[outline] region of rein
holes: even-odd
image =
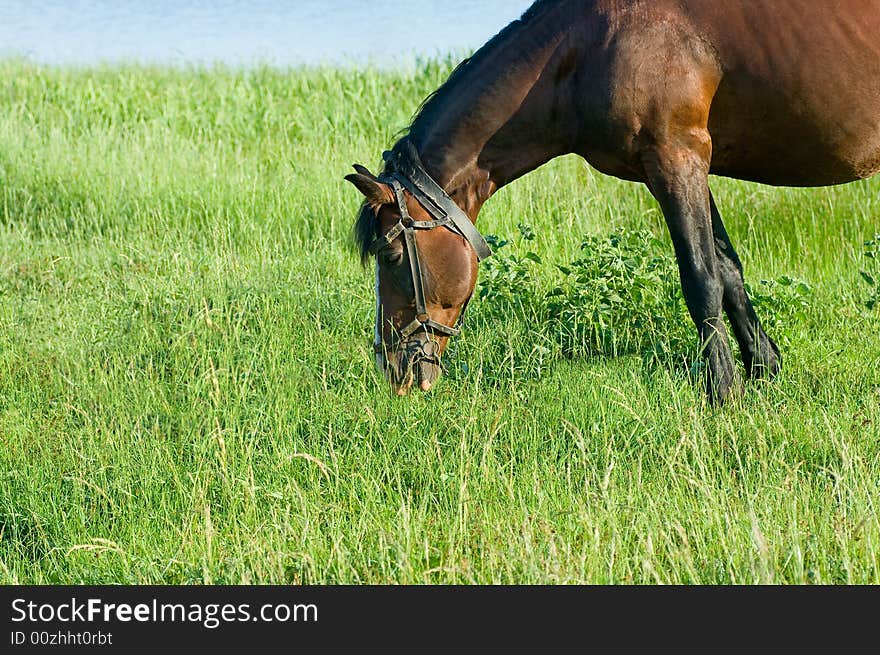
[[[403,343],[420,330],[452,337],[460,335],[466,305],[462,308],[455,326],[448,326],[431,319],[427,310],[423,277],[415,235],[417,230],[429,230],[445,228],[463,237],[475,252],[478,263],[492,254],[486,241],[464,212],[460,209],[446,192],[425,172],[415,147],[410,141],[406,141],[400,150],[385,153],[386,170],[378,179],[393,189],[401,218],[390,230],[375,239],[368,249],[375,256],[390,247],[402,234],[408,257],[416,314],[415,319],[399,331],[396,343]],[[414,198],[434,219],[429,221],[416,221],[407,210],[404,191],[408,191]],[[381,339],[381,334],[377,333],[374,349],[377,354],[384,354],[385,347]],[[423,358],[436,360],[434,353],[422,353]]]

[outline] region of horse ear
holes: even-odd
[[[353,167],[357,173],[378,181],[375,175],[369,171],[366,167],[358,164],[353,164]]]
[[[374,177],[359,173],[347,175],[345,179],[354,185],[366,198],[368,203],[375,206],[387,204],[394,202],[394,197],[392,189],[387,185],[380,182]]]

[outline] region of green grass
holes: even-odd
[[[646,357],[643,351],[565,350],[551,328],[510,303],[473,302],[450,376],[429,395],[392,399],[371,365],[372,279],[355,261],[348,238],[360,198],[342,179],[356,160],[372,167],[425,95],[443,80],[453,62],[427,63],[414,72],[112,68],[59,70],[6,60],[0,70],[0,582],[24,583],[880,583],[880,311],[864,305],[873,292],[859,271],[876,271],[863,246],[880,227],[880,180],[827,189],[777,189],[719,179],[712,184],[752,286],[787,275],[807,282],[812,292],[796,311],[769,300],[763,310],[783,351],[783,373],[773,384],[751,384],[725,408],[711,409],[680,359],[692,357],[692,345],[668,357]],[[521,221],[536,228],[535,298],[551,290],[587,235],[603,238],[614,231],[651,230],[672,254],[659,212],[644,188],[602,176],[575,158],[563,158],[501,191],[480,217],[482,231],[513,238]],[[686,316],[653,326],[653,338],[670,344],[693,334]]]

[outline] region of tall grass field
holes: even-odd
[[[695,332],[682,302],[671,245],[659,210],[645,188],[603,176],[575,157],[561,158],[499,192],[485,207],[478,225],[495,243],[497,256],[485,263],[463,336],[456,340],[444,379],[432,393],[394,399],[372,366],[373,280],[352,251],[350,234],[361,197],[343,178],[354,161],[374,168],[426,95],[444,81],[454,61],[427,61],[410,71],[114,67],[53,69],[9,59],[0,64],[0,577],[4,583],[397,583],[880,584],[880,179],[834,188],[787,190],[716,178],[711,181],[760,315],[783,354],[783,371],[774,382],[746,382],[725,407],[713,408],[703,398]]]

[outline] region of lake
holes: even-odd
[[[176,64],[207,64],[218,62],[240,67],[263,63],[281,66],[329,64],[346,65],[366,61],[385,68],[411,65],[418,57],[463,53],[482,44],[531,5],[531,0],[409,0],[298,0],[292,3],[275,0],[159,0],[137,2],[130,0],[1,0],[0,5],[0,56],[22,57],[39,63],[86,65],[107,62],[131,62]]]

